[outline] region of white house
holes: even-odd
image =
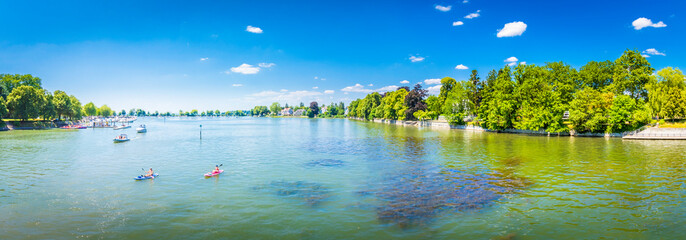
[[[281,110],[280,115],[285,116],[292,116],[293,114],[293,110],[290,108],[285,108]]]

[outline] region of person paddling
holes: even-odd
[[[212,174],[216,174],[220,173],[220,170],[218,165],[215,165],[215,168],[212,172]]]
[[[145,176],[145,177],[149,177],[154,178],[154,172],[152,168],[150,168],[149,171],[148,170]]]

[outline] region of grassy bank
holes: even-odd
[[[681,119],[679,120],[670,120],[664,121],[666,120],[660,120],[659,123],[659,128],[686,128],[686,119]]]
[[[36,129],[53,128],[58,127],[56,123],[52,121],[40,120],[35,120],[21,121],[17,119],[3,119],[0,123],[0,128],[10,127],[14,129]]]

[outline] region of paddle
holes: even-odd
[[[207,174],[214,175],[215,175],[215,174],[213,169],[212,171]],[[224,165],[222,164],[218,164],[220,165],[215,165],[216,167],[220,167]]]

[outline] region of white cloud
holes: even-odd
[[[286,89],[281,89],[280,92],[288,92],[288,90]]]
[[[424,83],[428,85],[439,84],[441,83],[441,79],[437,79],[437,78],[435,79],[428,79],[424,80]]]
[[[314,87],[311,88],[313,89],[318,89],[318,87],[316,86]]]
[[[412,61],[410,62],[420,62],[424,60],[426,58],[419,56],[412,56],[408,59]]]
[[[243,86],[243,84],[232,84],[233,87],[239,87]]]
[[[355,84],[354,86],[349,86],[342,89],[341,90],[341,91],[346,92],[361,92],[366,93],[371,92],[373,91],[369,89],[365,89],[364,86],[363,86],[359,84]]]
[[[462,21],[455,21],[457,22],[453,22],[452,26],[460,26],[464,24]]]
[[[255,67],[249,64],[244,63],[239,66],[230,68],[231,73],[232,72],[244,74],[255,74],[259,72],[260,70],[260,68],[259,67]],[[228,70],[227,73],[229,73]]]
[[[461,70],[465,70],[469,68],[468,67],[462,64],[460,64],[456,66],[455,69]]]
[[[461,3],[466,3],[464,4],[468,3],[468,0],[465,0]]]
[[[327,79],[325,78],[320,78],[320,80],[325,81]]]
[[[471,13],[469,14],[464,17],[464,18],[469,19],[471,19],[476,18],[480,16],[480,10],[475,11],[477,12]]]
[[[443,12],[446,12],[451,10],[452,6],[446,6],[436,5],[435,8],[436,9]]]
[[[324,94],[332,94],[336,91],[332,90],[326,90],[325,89]]]
[[[393,85],[387,86],[377,89],[366,89],[363,85],[359,84],[355,84],[354,86],[349,86],[342,89],[340,90],[343,91],[345,95],[349,92],[356,92],[365,93],[378,92],[380,93],[397,90],[398,86]]]
[[[375,92],[379,92],[380,93],[394,91],[398,89],[398,86],[392,85],[388,86],[386,86],[378,89],[376,90],[375,91]]]
[[[403,84],[409,84],[409,81],[408,80],[404,80],[399,83]]]
[[[280,95],[281,93],[273,91],[262,91],[254,94],[249,95],[251,96],[256,97],[271,97]]]
[[[650,48],[643,51],[643,53],[650,55],[657,55],[666,56],[666,54],[665,54],[661,52],[660,52],[654,48]]]
[[[270,68],[276,65],[273,63],[259,63],[258,66],[262,68]]]
[[[427,88],[429,94],[434,95],[438,94],[440,93],[440,89],[442,85],[435,85],[437,86],[432,86]]]
[[[523,61],[518,64],[522,65],[526,65],[526,63],[527,62]]]
[[[646,54],[642,54],[641,56],[643,56],[645,58],[649,58],[650,56]]]
[[[200,61],[205,61],[209,59],[210,58],[200,58]]]
[[[503,29],[499,30],[498,34],[497,32],[497,36],[498,38],[505,37],[509,37],[520,36],[525,32],[527,28],[527,24],[524,23],[520,21],[516,21],[518,22],[513,22],[505,24]]]
[[[315,80],[319,78],[317,77],[316,75],[314,78]]]
[[[267,104],[271,102],[279,102],[294,103],[313,100],[317,101],[321,100],[317,96],[324,95],[320,92],[303,90],[287,92],[264,91],[248,95],[248,100],[255,102],[258,104]]]
[[[249,25],[248,27],[247,25],[246,31],[253,33],[259,34],[263,33],[263,30],[262,29],[258,27],[254,27]]]
[[[657,22],[658,23],[653,23],[652,20],[642,17],[633,21],[632,24],[635,30],[639,30],[646,27],[650,27],[659,28],[666,27],[667,25],[661,21]]]
[[[518,59],[516,57],[512,56],[513,57],[510,57],[504,60],[504,62],[506,62],[508,66],[515,66],[517,63]]]

